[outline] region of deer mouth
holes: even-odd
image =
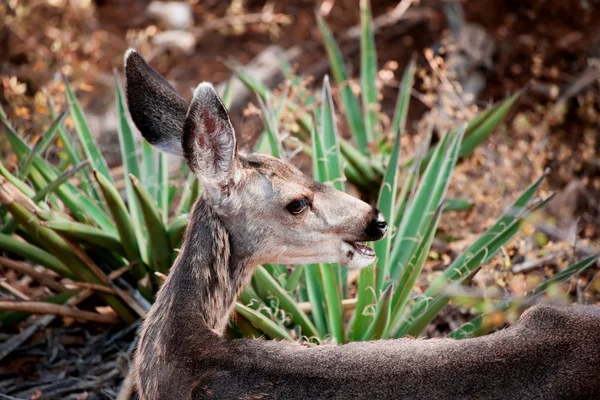
[[[375,257],[375,253],[374,250],[369,247],[357,242],[345,241],[345,242],[349,244],[359,253],[363,256],[368,257]]]

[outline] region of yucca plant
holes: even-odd
[[[14,174],[0,166],[2,181],[0,197],[3,207],[0,247],[6,252],[42,266],[65,279],[95,285],[98,296],[124,320],[130,322],[143,314],[174,259],[187,223],[187,212],[200,191],[197,180],[182,167],[183,189],[175,196],[175,186],[170,186],[166,156],[161,155],[156,166],[156,153],[145,143],[137,148],[117,79],[115,87],[120,126],[119,137],[125,172],[124,201],[92,137],[83,113],[67,81],[65,85],[70,115],[81,146],[75,146],[63,125],[66,111],[57,115],[37,145],[32,148],[13,129],[4,112],[0,112],[1,121],[20,163]],[[543,206],[549,199],[530,205],[543,176],[531,185],[487,232],[454,261],[422,296],[410,298],[415,282],[428,256],[444,204],[443,200],[466,133],[491,123],[488,117],[446,133],[435,148],[421,177],[419,173],[425,156],[411,165],[404,184],[399,183],[400,133],[394,139],[378,198],[378,206],[390,222],[394,221],[391,235],[374,244],[378,259],[376,265],[362,270],[358,278],[356,296],[349,298],[350,287],[345,268],[328,264],[296,266],[289,273],[285,265],[259,265],[249,289],[243,293],[236,308],[238,314],[232,333],[290,339],[302,336],[318,341],[329,339],[339,343],[351,340],[363,340],[419,334],[451,298],[446,289],[449,284],[468,283],[473,274],[516,234],[522,221],[531,212]],[[313,125],[311,116],[311,149],[314,177],[341,190],[345,190],[342,153],[329,81],[325,79]],[[273,155],[286,157],[278,135],[278,125],[285,103],[267,95],[262,105],[266,129],[260,147],[268,147]],[[56,134],[72,145],[65,149],[69,161],[59,169],[40,156]],[[547,289],[551,283],[567,279],[593,262],[593,256],[568,268],[531,292],[529,298]],[[491,328],[482,315],[452,335],[464,337]],[[408,90],[412,77],[410,68],[403,81],[399,126],[403,126],[408,105]],[[59,292],[40,300],[64,304],[78,293],[71,289]],[[21,311],[1,313],[0,322],[5,325],[22,321],[29,313]],[[509,309],[515,299],[496,305],[499,310]]]
[[[362,108],[344,82],[347,78],[339,51],[322,20],[318,21],[324,35],[352,139],[344,139],[338,132],[334,103],[327,77],[319,97],[301,87],[299,77],[289,72],[287,78],[297,97],[289,100],[286,92],[276,95],[236,67],[241,79],[258,93],[266,129],[256,149],[286,158],[289,143],[282,143],[279,133],[281,120],[291,112],[299,128],[296,135],[308,144],[301,149],[312,157],[314,177],[343,191],[348,181],[377,194],[377,204],[392,227],[390,235],[373,245],[379,259],[374,266],[361,270],[356,282],[356,295],[344,267],[329,264],[303,265],[289,269],[282,265],[259,265],[249,287],[242,293],[231,333],[248,336],[342,342],[419,334],[451,299],[449,286],[469,283],[474,273],[517,233],[523,220],[550,200],[534,201],[534,196],[545,175],[531,184],[490,229],[461,254],[421,296],[411,297],[416,281],[428,257],[440,216],[451,202],[444,202],[449,180],[459,157],[468,155],[491,132],[518,98],[517,94],[483,112],[467,124],[444,133],[436,146],[411,160],[400,162],[400,133],[404,131],[415,67],[413,61],[405,72],[391,126],[385,132],[380,129],[375,80],[375,52],[368,2],[362,2],[363,47],[361,83],[363,90]],[[69,85],[64,82],[69,108],[56,116],[36,146],[30,147],[14,130],[3,111],[0,118],[20,165],[13,174],[2,166],[0,249],[48,269],[61,277],[91,289],[127,323],[143,315],[177,253],[187,222],[187,213],[200,191],[198,181],[182,166],[179,176],[184,188],[170,183],[166,154],[158,155],[144,142],[137,148],[119,84],[116,78],[116,101],[119,120],[119,138],[124,169],[124,197],[117,189],[117,185],[93,139],[82,110]],[[525,296],[526,301],[546,290],[552,283],[564,281],[593,263],[592,256],[564,270]],[[60,167],[53,166],[40,155],[58,133],[67,159]],[[458,338],[481,333],[492,328],[484,313],[452,335]],[[41,301],[63,303],[77,295],[77,291],[56,289]],[[2,312],[0,323],[9,324],[24,320],[28,313]],[[62,121],[69,113],[79,142],[75,145]],[[492,306],[500,311],[508,309],[518,300],[514,299]],[[314,109],[313,114],[303,111],[308,104]],[[227,90],[223,97],[227,105],[230,96]],[[399,182],[402,170],[406,180]],[[454,206],[465,206],[455,199]]]
[[[424,157],[412,164],[403,185],[399,185],[400,129],[395,137],[376,203],[388,221],[394,221],[390,235],[373,244],[377,257],[376,265],[361,270],[356,285],[356,296],[348,298],[350,286],[342,268],[336,265],[326,264],[296,266],[288,275],[284,266],[268,266],[269,270],[259,267],[251,288],[244,293],[242,300],[246,305],[238,304],[238,309],[257,326],[266,327],[268,337],[290,338],[289,328],[297,329],[296,335],[342,343],[351,340],[364,340],[419,335],[450,300],[449,287],[468,283],[481,266],[486,264],[518,231],[522,223],[530,214],[543,207],[553,196],[540,200],[535,199],[535,194],[545,177],[545,173],[529,186],[506,211],[492,227],[455,259],[442,275],[435,279],[421,296],[411,297],[417,278],[428,258],[441,214],[445,206],[444,197],[466,133],[491,123],[489,115],[445,133],[429,157],[429,162],[420,178],[419,173]],[[324,81],[319,110],[314,120],[312,135],[313,176],[318,180],[344,191],[343,160],[328,77]],[[453,337],[461,338],[486,332],[493,328],[486,316],[493,311],[505,311],[522,302],[528,302],[548,289],[552,284],[570,279],[574,274],[592,265],[597,257],[589,257],[573,265],[531,290],[522,299],[510,299],[495,305],[471,322],[452,333]],[[282,152],[273,121],[265,120],[265,136],[272,138],[264,143],[277,143],[277,152]],[[410,71],[404,79],[400,104],[408,108],[408,92],[405,87],[411,83]],[[265,119],[278,114],[262,103]],[[399,120],[399,127],[405,124],[404,117]],[[305,308],[311,311],[310,317],[304,313]],[[399,111],[405,117],[406,108]],[[253,315],[248,308],[257,310]]]
[[[343,191],[346,180],[369,192],[377,187],[377,206],[392,224],[391,235],[373,244],[378,258],[375,265],[360,272],[357,283],[357,295],[350,299],[347,271],[336,265],[308,265],[296,267],[288,276],[283,266],[269,266],[269,271],[289,294],[284,298],[280,289],[273,293],[262,286],[262,280],[253,279],[253,288],[245,293],[241,300],[263,313],[254,315],[254,321],[268,317],[282,328],[275,336],[286,337],[285,329],[295,325],[304,328],[299,334],[321,338],[328,337],[339,343],[351,340],[363,340],[420,334],[450,300],[447,288],[468,283],[481,266],[487,263],[517,232],[527,216],[543,207],[551,198],[533,200],[546,173],[530,185],[491,228],[461,254],[421,296],[411,297],[416,281],[428,257],[441,213],[446,210],[468,208],[471,204],[461,199],[444,199],[452,172],[459,158],[467,156],[491,134],[520,96],[520,92],[481,112],[465,125],[444,134],[437,145],[405,162],[399,161],[400,134],[405,131],[408,108],[415,71],[415,61],[411,61],[405,71],[390,126],[384,131],[378,119],[379,104],[376,82],[376,57],[372,18],[368,1],[362,0],[361,5],[361,71],[360,78],[362,109],[350,86],[341,51],[323,18],[317,14],[317,20],[329,58],[350,139],[338,135],[329,80],[325,78],[320,99],[301,86],[301,80],[284,61],[282,65],[287,77],[286,88],[279,96],[251,77],[240,65],[232,61],[228,64],[248,88],[256,92],[263,111],[265,130],[257,147],[276,156],[285,156],[277,123],[282,117],[283,107],[288,110],[297,128],[290,128],[296,137],[305,143],[300,150],[312,156],[314,178]],[[566,269],[526,294],[523,301],[529,301],[554,283],[568,279],[575,273],[592,265],[596,257],[590,257]],[[453,333],[454,337],[482,334],[493,328],[484,314]],[[294,294],[298,300],[310,305],[312,325],[308,330],[299,322],[306,319],[288,297]],[[518,301],[508,300],[491,309],[506,311]],[[401,169],[405,172],[405,181],[400,186],[399,179]],[[271,301],[263,305],[264,294],[271,295]],[[293,150],[297,145],[294,140],[285,144]],[[347,306],[354,310],[347,319]],[[313,108],[313,115],[305,111]],[[286,316],[292,316],[291,325]]]
[[[0,196],[4,210],[2,227],[0,231],[0,246],[5,252],[27,259],[43,266],[63,277],[78,282],[92,283],[103,286],[98,293],[124,321],[132,322],[146,311],[160,283],[160,276],[167,274],[174,260],[187,223],[186,214],[198,195],[200,188],[197,180],[183,168],[180,174],[184,183],[182,190],[170,185],[166,155],[157,153],[146,143],[136,146],[117,76],[115,76],[116,102],[119,119],[119,140],[123,164],[125,201],[121,196],[86,122],[84,114],[67,81],[65,85],[68,109],[58,115],[33,149],[18,135],[8,120],[4,111],[0,110],[0,120],[16,155],[20,162],[15,175],[2,166],[0,172],[3,177],[4,193]],[[47,162],[40,155],[57,133],[64,144],[67,161],[59,168]],[[68,111],[81,146],[76,146],[62,123]],[[77,293],[73,292],[66,296],[50,296],[42,301],[64,302]],[[15,319],[13,313],[4,313],[0,318],[2,323],[19,321],[27,315]],[[117,271],[125,271],[117,283],[108,278]],[[176,217],[168,220],[170,210]]]

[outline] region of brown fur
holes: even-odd
[[[217,399],[584,399],[600,398],[600,309],[590,306],[559,307],[539,306],[528,310],[514,326],[485,337],[459,341],[447,339],[424,340],[404,339],[306,347],[284,342],[256,340],[225,340],[223,334],[237,296],[248,283],[256,265],[265,262],[346,262],[357,268],[364,266],[369,257],[357,253],[345,258],[346,241],[377,240],[385,233],[385,225],[377,210],[358,200],[305,177],[294,167],[272,157],[257,155],[239,156],[235,147],[235,137],[225,110],[215,92],[205,84],[197,89],[187,117],[177,114],[170,126],[183,126],[184,132],[171,132],[163,138],[164,125],[157,126],[167,114],[180,113],[181,106],[168,103],[171,96],[158,96],[156,104],[131,107],[132,102],[149,103],[148,93],[167,83],[156,78],[138,54],[129,52],[126,66],[128,102],[136,123],[145,116],[161,118],[138,125],[144,135],[168,150],[180,146],[173,138],[183,139],[183,154],[203,185],[203,194],[193,209],[182,250],[144,323],[135,358],[136,383],[142,400]],[[307,199],[311,206],[299,215],[289,215],[285,205],[297,198]],[[159,108],[159,112],[145,112],[147,106]],[[153,90],[146,91],[146,79]]]

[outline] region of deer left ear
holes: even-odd
[[[224,105],[213,87],[210,83],[203,82],[195,89],[184,124],[182,145],[185,158],[189,165],[203,183],[213,186],[226,186],[233,176],[238,165],[236,141],[235,133]]]

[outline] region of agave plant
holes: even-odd
[[[465,142],[464,136],[492,123],[489,111],[468,124],[446,133],[430,155],[422,176],[418,177],[424,158],[412,164],[404,184],[399,187],[400,151],[400,129],[395,138],[378,195],[377,205],[389,221],[394,221],[390,235],[373,244],[377,257],[376,264],[359,272],[356,297],[348,298],[350,286],[345,271],[337,265],[327,264],[296,266],[289,275],[283,266],[266,266],[257,270],[252,287],[243,294],[237,310],[269,337],[290,338],[289,329],[296,328],[296,335],[342,343],[353,340],[364,340],[419,335],[450,300],[449,287],[469,283],[481,266],[486,264],[518,231],[522,222],[532,213],[544,206],[553,196],[538,201],[534,197],[546,174],[531,184],[484,234],[458,256],[421,296],[411,297],[416,281],[429,255],[440,217],[445,206],[444,199],[451,175]],[[319,118],[315,118],[311,137],[314,178],[344,191],[343,159],[329,82],[325,77],[320,103]],[[492,311],[506,311],[517,303],[526,302],[546,291],[552,284],[565,281],[594,263],[596,257],[589,257],[571,266],[530,291],[521,299],[510,299],[495,305],[487,312],[451,334],[456,339],[484,333],[495,327],[487,317]],[[267,137],[273,137],[267,143],[277,143],[277,154],[282,152],[272,117],[278,113],[263,104]],[[399,125],[404,126],[408,100],[407,87],[412,80],[410,67],[403,83]],[[305,306],[300,301],[310,304],[310,317],[304,312]],[[353,311],[347,318],[347,308]]]
[[[174,259],[187,223],[186,214],[199,192],[199,185],[193,176],[182,170],[185,184],[174,202],[176,187],[170,185],[166,155],[158,155],[145,142],[137,149],[127,114],[120,85],[116,76],[116,102],[119,119],[119,138],[124,170],[125,201],[120,195],[109,169],[92,136],[83,112],[68,83],[65,81],[68,106],[80,147],[73,145],[73,139],[63,126],[66,110],[58,115],[33,149],[18,135],[8,120],[4,111],[0,110],[0,118],[12,147],[20,162],[16,176],[1,166],[0,173],[4,178],[5,193],[1,196],[5,211],[0,236],[0,248],[9,253],[31,261],[75,282],[93,283],[105,287],[97,293],[125,321],[132,322],[144,313],[160,283],[157,274],[167,274]],[[61,167],[65,172],[44,160],[40,155],[57,133],[64,144],[68,162]],[[77,293],[69,291],[69,295],[51,296],[40,300],[51,302],[65,302]],[[0,319],[2,323],[19,321],[28,315],[22,313],[18,319],[12,313],[5,313]],[[114,282],[108,277],[119,271],[124,274]],[[175,211],[178,217],[168,220],[169,210]],[[80,184],[70,183],[76,178]]]
[[[459,201],[444,201],[451,175],[459,157],[466,156],[489,135],[519,97],[519,93],[477,115],[467,124],[445,133],[437,145],[421,156],[405,162],[400,161],[400,133],[404,131],[415,67],[412,62],[405,72],[391,126],[383,133],[380,128],[375,80],[375,52],[369,3],[362,1],[362,106],[344,83],[347,78],[340,53],[323,20],[319,19],[352,138],[346,140],[339,134],[329,82],[326,77],[319,97],[301,87],[299,77],[289,72],[288,81],[298,94],[296,104],[283,93],[279,97],[235,66],[241,79],[258,94],[266,128],[256,149],[286,158],[286,149],[279,136],[281,119],[292,114],[300,128],[295,135],[310,144],[301,149],[312,157],[314,178],[343,191],[349,182],[377,194],[377,204],[392,227],[392,234],[373,245],[378,256],[376,264],[359,272],[355,292],[344,267],[329,264],[303,265],[290,269],[282,265],[258,266],[250,287],[242,293],[236,306],[237,316],[231,326],[231,335],[294,339],[302,336],[315,341],[330,340],[337,342],[418,335],[452,298],[449,287],[469,283],[474,273],[517,233],[523,220],[550,200],[533,201],[545,174],[529,186],[489,230],[464,251],[421,296],[411,297],[418,276],[428,258],[441,213],[448,208],[465,206]],[[43,275],[52,280],[79,283],[77,287],[92,291],[127,323],[143,315],[178,252],[187,222],[187,213],[201,189],[195,177],[183,165],[178,178],[183,187],[171,183],[165,154],[158,155],[145,142],[138,147],[129,121],[120,86],[116,78],[116,102],[119,121],[119,139],[124,169],[124,197],[91,135],[82,110],[69,85],[65,82],[68,110],[53,115],[53,121],[36,146],[30,147],[16,132],[1,109],[0,118],[20,165],[14,175],[0,164],[0,198],[1,208],[0,250],[53,271]],[[595,258],[590,257],[566,269],[524,296],[528,300],[592,264]],[[58,168],[40,156],[58,133],[67,160]],[[494,327],[483,314],[451,335],[458,338],[482,333]],[[37,300],[65,304],[82,292],[53,284],[52,295]],[[21,322],[29,313],[4,311],[0,315],[2,325]],[[69,114],[78,140],[74,142],[62,121]],[[516,298],[493,305],[500,312],[513,306]],[[315,114],[302,111],[311,103]],[[223,97],[227,105],[230,96],[227,90]],[[400,171],[404,171],[405,181],[400,183]],[[0,264],[8,265],[0,256]]]

